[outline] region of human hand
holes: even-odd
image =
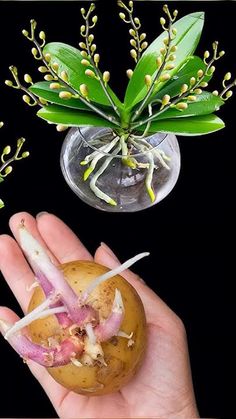
[[[135,287],[143,302],[146,314],[148,331],[148,341],[146,353],[141,368],[129,383],[118,392],[109,395],[89,397],[76,394],[66,389],[59,384],[50,376],[45,368],[31,361],[27,361],[28,366],[47,394],[59,416],[65,418],[136,418],[140,417],[151,418],[199,418],[196,406],[192,383],[185,329],[181,321],[160,298],[131,271],[126,271],[121,274]],[[26,289],[34,280],[34,276],[17,243],[18,237],[18,226],[23,218],[28,229],[34,237],[40,241],[47,249],[55,263],[64,263],[75,259],[88,260],[93,260],[112,269],[118,265],[119,261],[111,250],[104,244],[97,249],[93,257],[69,228],[59,219],[52,214],[44,213],[34,219],[29,213],[17,213],[10,220],[10,227],[16,240],[7,235],[0,235],[0,268],[8,284],[15,295],[24,312],[26,312],[31,295]],[[18,318],[12,311],[4,307],[0,307],[0,318],[11,323],[15,322]]]

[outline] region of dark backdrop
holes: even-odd
[[[13,63],[19,67],[22,75],[27,71],[37,77],[35,63],[30,52],[31,45],[21,34],[21,30],[28,27],[29,19],[33,17],[38,21],[40,29],[46,29],[48,41],[61,41],[77,45],[79,38],[80,14],[78,9],[86,3],[78,1],[24,2],[0,1],[0,119],[5,121],[6,127],[1,130],[1,144],[10,143],[14,145],[15,139],[23,134],[27,139],[26,147],[31,153],[30,158],[15,164],[13,173],[1,187],[1,195],[7,205],[0,213],[0,233],[8,233],[8,219],[15,212],[25,210],[34,214],[44,210],[55,213],[70,225],[93,253],[101,240],[109,244],[123,261],[141,251],[150,250],[151,256],[138,264],[135,268],[147,282],[183,320],[187,330],[195,391],[201,416],[221,417],[225,414],[226,405],[223,395],[226,366],[226,356],[232,334],[226,332],[225,325],[229,323],[230,276],[226,275],[227,257],[230,248],[229,241],[235,226],[233,197],[235,188],[235,97],[219,113],[226,123],[225,130],[207,136],[179,138],[182,157],[182,167],[180,177],[174,190],[163,202],[143,212],[132,214],[111,214],[98,211],[86,205],[75,196],[63,179],[59,165],[59,157],[64,134],[57,133],[54,127],[46,124],[34,115],[35,111],[24,104],[18,92],[4,86],[4,79],[9,78],[7,66]],[[1,361],[1,376],[5,382],[1,387],[0,417],[54,417],[55,413],[39,385],[19,358],[4,341],[0,339]],[[169,6],[178,7],[181,16],[192,11],[202,10],[206,11],[206,25],[197,51],[201,56],[205,49],[211,49],[211,42],[217,39],[228,54],[217,65],[217,76],[212,85],[212,91],[226,71],[235,71],[236,48],[234,39],[236,4],[232,2],[174,2]],[[112,71],[112,85],[122,97],[126,83],[125,70],[133,64],[129,56],[127,28],[117,17],[116,1],[96,4],[99,21],[96,32],[97,43],[104,68]],[[136,5],[137,15],[142,18],[143,28],[148,34],[148,40],[152,40],[160,31],[159,20],[162,3],[158,1],[138,1]],[[20,314],[18,306],[1,278],[0,289],[0,304],[11,306]]]

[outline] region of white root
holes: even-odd
[[[103,282],[121,273],[125,270],[144,257],[148,256],[151,254],[148,252],[143,252],[131,258],[122,264],[102,275],[94,279],[90,284],[85,290],[82,295],[81,299],[82,301],[86,301],[89,296],[96,287]]]
[[[127,346],[130,347],[134,345],[134,340],[132,339],[133,335],[133,332],[131,332],[128,336],[128,334],[120,330],[117,335],[117,336],[127,338],[125,339],[129,339],[128,340]]]
[[[78,367],[82,367],[84,365],[77,359],[72,357],[71,360],[72,364]]]
[[[112,312],[123,313],[125,311],[122,297],[121,292],[117,289],[115,289],[115,295],[113,303]]]
[[[85,326],[85,330],[90,343],[93,345],[97,344],[96,343],[96,336],[95,334],[91,323],[87,323]]]
[[[27,292],[31,292],[34,288],[39,287],[39,285],[38,281],[34,281],[31,285],[27,286],[26,285],[26,290]]]

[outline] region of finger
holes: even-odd
[[[30,360],[27,360],[27,364],[30,369],[32,373],[39,382],[43,388],[53,404],[55,408],[60,404],[61,400],[63,400],[68,392],[68,390],[63,387],[59,384],[52,378],[44,367]],[[5,307],[0,307],[0,321],[2,320],[7,323],[14,324],[19,318],[13,311]],[[0,332],[1,330],[1,323],[0,325]],[[20,362],[20,357],[19,360]]]
[[[42,213],[37,216],[37,227],[40,234],[43,239],[47,244],[52,253],[56,256],[60,263],[68,262],[74,260],[91,260],[93,259],[91,255],[86,248],[78,238],[66,224],[53,214],[46,213]]]
[[[14,236],[19,243],[19,227],[23,219],[26,228],[33,236],[43,247],[49,256],[53,263],[57,264],[59,263],[56,257],[52,251],[48,247],[46,242],[42,237],[38,229],[37,223],[35,218],[33,216],[26,212],[20,212],[15,214],[11,217],[9,222],[10,228]]]
[[[136,274],[129,270],[125,270],[121,274],[135,289],[139,295],[143,303],[148,323],[157,323],[164,325],[168,325],[168,323],[173,321],[176,317],[175,313],[156,295],[143,281],[140,281],[140,277]],[[106,245],[103,242],[97,250],[96,250],[94,258],[95,262],[99,263],[111,269],[113,269],[119,265],[120,263],[116,256],[110,248]]]
[[[20,305],[23,311],[26,312],[28,305],[30,299],[33,292],[26,291],[34,281],[34,276],[21,250],[14,239],[7,235],[0,235],[0,269],[8,285],[14,294]]]

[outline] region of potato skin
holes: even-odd
[[[120,275],[117,275],[112,278],[99,285],[91,294],[92,305],[99,313],[101,319],[107,318],[111,310],[116,287],[121,291],[125,309],[125,316],[120,329],[128,334],[133,332],[134,345],[128,347],[126,338],[120,337],[116,337],[102,343],[102,347],[104,352],[104,356],[107,366],[98,366],[100,365],[76,367],[73,363],[64,366],[48,368],[48,371],[55,380],[65,387],[77,393],[87,395],[101,395],[117,391],[130,380],[137,370],[142,360],[146,343],[146,320],[143,305],[140,298],[134,288]],[[108,271],[108,268],[94,262],[86,261],[73,261],[60,266],[67,280],[70,285],[78,295],[83,291],[94,278]],[[46,318],[37,320],[31,323],[28,328],[30,337],[34,342],[47,344],[47,338],[51,336],[57,336],[61,334],[61,331],[55,316],[50,316]],[[44,300],[44,294],[39,286],[35,290],[29,305],[28,311],[32,311],[36,307]]]

